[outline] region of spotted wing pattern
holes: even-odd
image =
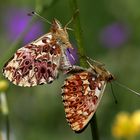
[[[76,132],[81,131],[88,123],[94,114],[102,96],[106,85],[106,83],[105,81],[101,81],[95,74],[85,71],[83,72],[82,72],[71,75],[66,79],[62,88],[62,98],[63,100],[66,117],[67,120],[73,131],[74,130]]]
[[[45,35],[32,43],[29,44],[17,50],[17,51],[14,55],[5,65],[3,69],[3,74],[12,82],[16,85],[28,87],[33,86],[35,86],[39,84],[49,83],[53,82],[53,80],[57,78],[59,65],[60,61],[61,53],[61,49],[59,44],[53,38],[52,34],[50,33],[49,33]]]

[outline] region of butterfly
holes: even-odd
[[[51,24],[51,27],[50,32],[42,36],[38,39],[18,49],[11,59],[4,65],[3,71],[3,75],[9,79],[10,81],[16,85],[20,86],[29,87],[43,84],[48,83],[48,84],[53,82],[58,76],[58,71],[61,70],[65,72],[72,67],[68,57],[67,58],[66,51],[69,49],[74,49],[69,41],[69,39],[67,31],[67,27],[62,28],[61,23],[56,19],[55,18]]]
[[[62,98],[67,121],[72,129],[76,132],[81,132],[87,125],[90,121],[96,111],[97,108],[103,95],[107,82],[114,80],[114,76],[107,70],[104,67],[101,63],[91,59],[87,57],[87,63],[89,64],[89,68],[88,69],[81,67],[77,66],[73,66],[73,70],[69,72],[70,75],[65,79],[64,84],[62,87]]]

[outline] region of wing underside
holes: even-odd
[[[50,83],[54,81],[53,80],[57,78],[58,73],[58,69],[60,64],[61,50],[59,45],[53,38],[50,32],[44,36],[33,42],[17,50],[17,51],[14,55],[5,65],[3,69],[3,73],[5,77],[7,77],[10,81],[16,85],[27,87],[34,86],[46,83]]]
[[[98,77],[97,77],[91,73],[84,71],[86,72],[77,73],[73,75],[70,76],[65,80],[64,85],[62,88],[62,98],[63,100],[66,117],[67,120],[72,129],[77,132],[80,131],[85,128],[85,127],[93,116],[98,106],[104,91],[106,84],[106,82],[104,81],[99,81]]]

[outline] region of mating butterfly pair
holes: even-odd
[[[53,82],[58,76],[59,70],[63,72],[68,74],[67,78],[64,82],[62,89],[62,97],[64,105],[67,120],[72,129],[77,132],[82,130],[88,123],[94,114],[97,108],[102,96],[107,82],[108,82],[114,79],[112,75],[99,63],[95,61],[91,62],[91,60],[87,58],[87,62],[91,68],[87,69],[77,66],[71,64],[69,59],[66,54],[67,49],[74,49],[69,41],[68,34],[66,30],[66,25],[63,29],[58,20],[55,19],[53,20],[50,32],[41,37],[33,42],[17,50],[13,57],[6,63],[3,69],[3,73],[5,77],[7,77],[10,81],[16,85],[20,86],[29,87]],[[73,59],[75,58],[70,54]]]

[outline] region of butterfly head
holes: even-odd
[[[73,48],[69,41],[69,37],[67,31],[65,27],[63,28],[60,22],[56,19],[54,19],[52,23],[51,30],[51,31],[53,34],[54,38],[56,38],[62,45],[63,43],[65,47],[68,48],[72,48],[73,50]]]
[[[56,19],[55,18],[52,22],[52,25],[51,30],[54,32],[58,31],[56,30],[61,30],[62,28],[62,26],[60,22]]]
[[[66,36],[66,38],[68,38],[68,34],[66,30],[62,27],[61,23],[56,19],[54,19],[52,23],[51,30],[53,33],[59,36],[64,36],[62,37]]]

